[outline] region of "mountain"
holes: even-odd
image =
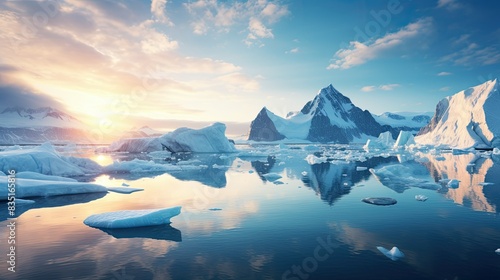
[[[81,143],[86,141],[85,125],[80,121],[72,116],[60,110],[50,107],[31,108],[15,107],[9,107],[0,112],[0,144],[28,144],[42,143],[48,141],[64,142],[68,141]]]
[[[375,120],[382,126],[384,130],[390,131],[394,138],[398,136],[400,130],[409,131],[415,134],[419,132],[421,128],[427,125],[430,121],[434,113],[432,112],[386,112],[380,115],[371,114]]]
[[[383,131],[382,127],[367,110],[362,110],[354,105],[349,98],[343,95],[331,85],[321,89],[314,99],[306,103],[302,110],[288,114],[286,118],[279,117],[264,107],[252,122],[250,127],[249,140],[262,141],[274,141],[284,139],[298,139],[319,142],[349,143],[358,140],[362,141],[368,136],[373,136],[377,137]]]
[[[437,104],[435,113],[429,124],[422,128],[415,139],[418,144],[444,145],[452,147],[462,148],[479,147],[500,147],[500,116],[497,109],[500,108],[500,93],[498,89],[498,81],[495,79],[459,92],[452,96],[447,97],[443,99]]]

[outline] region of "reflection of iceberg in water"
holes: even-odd
[[[42,198],[32,198],[36,203],[24,204],[16,204],[16,217],[20,216],[31,209],[46,208],[67,206],[67,205],[87,203],[94,200],[104,197],[108,193],[102,192],[104,193],[93,193],[81,194],[65,195],[57,196]],[[0,222],[14,217],[8,215],[7,206],[5,202],[5,211],[0,212]]]
[[[229,169],[235,158],[233,157],[225,157],[221,158],[219,154],[195,154],[185,162],[189,164],[193,163],[199,166],[199,168],[190,168],[180,171],[168,171],[169,174],[177,179],[184,181],[197,181],[207,186],[219,188],[222,188],[226,186],[227,182],[225,174]]]
[[[412,187],[435,190],[439,189],[440,187],[437,183],[433,182],[433,179],[430,175],[428,169],[424,166],[414,161],[406,161],[399,164],[388,165],[378,169],[372,169],[370,170],[380,183],[398,193],[402,193],[406,190]]]
[[[456,179],[460,181],[458,188],[454,189],[448,188],[444,195],[455,202],[455,203],[469,207],[477,211],[493,212],[498,212],[498,207],[500,204],[500,191],[497,185],[500,181],[500,166],[490,158],[479,157],[474,154],[465,154],[459,155],[443,154],[438,157],[428,156],[429,162],[426,164],[435,180],[446,179]],[[484,186],[479,184],[485,182],[491,182],[496,184]]]
[[[130,228],[112,229],[98,228],[101,230],[112,236],[117,239],[126,238],[142,238],[180,242],[182,241],[181,231],[168,224],[166,225],[153,226]]]

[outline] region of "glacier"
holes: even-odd
[[[169,224],[171,218],[180,214],[181,212],[181,206],[159,209],[137,210],[125,210],[91,215],[84,220],[84,224],[92,227],[101,228],[129,228],[151,226]]]
[[[478,148],[487,148],[500,147],[500,116],[497,111],[500,105],[500,93],[498,89],[498,81],[495,79],[459,92],[452,96],[447,97],[443,99],[437,104],[435,113],[429,124],[423,128],[415,138],[416,144],[425,145],[444,145],[450,147],[465,149],[473,147]]]

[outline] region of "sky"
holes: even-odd
[[[200,127],[216,121],[227,123],[229,135],[248,132],[248,124],[264,106],[282,117],[290,111],[297,111],[322,88],[331,84],[359,107],[374,113],[405,111],[430,112],[440,99],[499,76],[500,50],[500,25],[497,20],[500,3],[459,0],[308,1],[304,0],[223,0],[81,1],[77,0],[27,1],[0,1],[0,108],[11,106],[55,106],[106,133],[146,125],[165,131],[180,126]]]

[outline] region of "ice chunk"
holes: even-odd
[[[302,172],[301,173],[302,176],[307,176],[308,174],[308,172],[304,171]]]
[[[272,182],[282,178],[282,176],[276,173],[269,173],[267,174],[263,174],[262,176],[266,178],[268,181]]]
[[[438,190],[441,186],[433,182],[429,172],[425,166],[412,162],[406,162],[408,163],[389,165],[385,166],[379,169],[370,169],[371,173],[385,186],[394,190],[400,193],[411,187],[416,187],[424,189]]]
[[[110,146],[96,149],[96,152],[104,153],[115,152],[125,152],[136,153],[147,152],[162,151],[162,145],[157,137],[146,137],[144,138],[139,138],[121,139],[112,143]],[[156,152],[153,156],[157,156]]]
[[[418,201],[425,201],[429,198],[423,195],[415,195],[415,199]]]
[[[409,131],[400,131],[400,132],[396,141],[393,147],[396,149],[399,148],[411,145],[415,145],[416,144],[415,141],[413,134]]]
[[[500,155],[500,149],[495,147],[492,152],[492,154],[496,155]]]
[[[77,182],[77,180],[70,178],[63,177],[59,176],[46,175],[34,172],[28,171],[23,171],[25,172],[20,172],[16,174],[17,179],[18,178],[26,179],[43,180],[53,181],[70,182]]]
[[[370,204],[379,205],[384,205],[382,206],[389,205],[393,205],[397,203],[397,200],[392,198],[386,197],[370,197],[362,199],[363,202]]]
[[[459,187],[459,185],[460,181],[456,179],[452,179],[447,183],[447,187],[450,188],[451,188],[455,189]]]
[[[500,255],[500,248],[499,248],[495,250],[495,254],[496,253]]]
[[[321,156],[323,157],[318,157],[312,154],[309,154],[305,159],[310,165],[322,163],[328,162],[327,157]]]
[[[113,192],[129,194],[135,192],[142,191],[145,189],[138,188],[120,187],[107,187],[108,190]]]
[[[126,187],[130,186],[130,185],[126,183],[122,183],[122,186]]]
[[[103,228],[129,228],[169,224],[172,217],[179,215],[181,211],[181,206],[161,209],[137,210],[127,210],[97,214],[91,215],[84,220],[84,224],[92,227]]]
[[[367,140],[366,144],[362,147],[367,151],[374,150],[382,150],[390,148],[394,145],[394,141],[392,137],[392,134],[388,131],[380,134],[378,138],[374,140],[371,139]]]
[[[488,182],[481,182],[477,184],[480,184],[478,185],[485,186],[494,185],[494,183]]]
[[[100,172],[100,166],[96,163],[89,159],[83,158],[65,157],[58,154],[50,143],[46,143],[40,146],[28,149],[5,151],[0,152],[0,170],[4,172],[4,173],[11,169],[17,170],[17,172],[30,171],[47,175],[68,176],[78,176],[88,174],[96,174]]]
[[[369,169],[367,167],[357,166],[356,169],[358,171],[363,171]]]
[[[62,181],[39,180],[16,178],[16,198],[38,197],[55,196],[59,195],[76,194],[90,193],[107,192],[107,189],[103,186],[91,183],[78,182]],[[0,200],[7,200],[8,193],[7,192],[7,177],[0,177]]]
[[[387,250],[386,248],[379,246],[377,246],[377,249],[387,257],[392,260],[395,261],[405,256],[403,252],[398,249],[397,247],[393,247],[391,250]]]

